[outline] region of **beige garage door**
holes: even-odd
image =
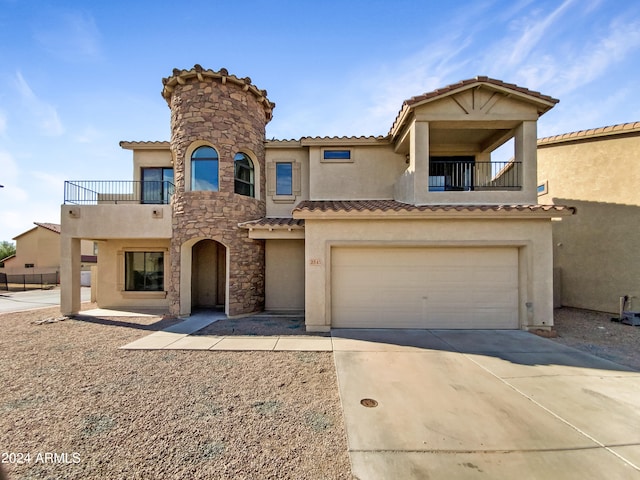
[[[332,271],[331,278],[332,327],[337,328],[463,328],[508,329],[518,328],[518,248],[353,248],[341,247],[332,249],[331,260]]]

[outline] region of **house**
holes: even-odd
[[[63,244],[62,313],[76,313],[80,307],[78,250],[82,238],[99,242],[98,302],[101,307],[139,307],[168,309],[175,315],[187,316],[198,307],[220,307],[230,318],[263,310],[304,310],[308,332],[343,327],[491,328],[512,329],[549,328],[553,323],[552,252],[551,219],[574,214],[571,207],[537,204],[536,140],[538,118],[558,102],[552,97],[488,77],[477,77],[405,100],[387,136],[325,138],[305,137],[295,140],[265,140],[265,125],[271,120],[275,104],[248,79],[196,66],[187,70],[176,69],[163,82],[162,94],[170,109],[171,141],[121,142],[120,146],[133,152],[133,181],[65,182],[65,203],[61,209]],[[501,161],[491,154],[504,145],[512,145],[510,155]]]
[[[61,228],[59,224],[34,222],[35,227],[20,234],[12,239],[16,242],[16,254],[3,260],[4,266],[1,272],[10,275],[39,274],[57,274],[60,270],[60,237]],[[90,267],[96,264],[96,257],[93,242],[85,240],[81,244],[81,248],[78,259],[81,270],[90,270]]]
[[[636,122],[569,133],[540,139],[538,143],[538,185],[540,202],[552,204],[563,204],[567,202],[577,207],[578,215],[566,222],[553,222],[554,253],[557,303],[566,306],[609,312],[619,313],[620,297],[629,296],[632,310],[640,310],[640,206],[640,122]]]

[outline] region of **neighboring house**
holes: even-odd
[[[218,307],[231,317],[264,310],[304,310],[308,331],[323,331],[338,327],[502,328],[514,329],[549,328],[553,323],[552,252],[551,219],[573,214],[571,207],[537,205],[536,143],[538,118],[558,102],[549,96],[487,77],[477,77],[405,101],[387,136],[265,140],[265,129],[275,106],[248,78],[238,78],[224,70],[206,70],[197,65],[189,70],[176,70],[163,81],[163,95],[171,111],[171,142],[121,142],[122,147],[133,151],[133,181],[95,182],[65,182],[65,202],[61,210],[63,239],[62,313],[76,313],[80,307],[78,251],[81,239],[99,241],[98,302],[101,307],[156,307],[184,317],[199,307]],[[497,159],[491,152],[504,145],[514,144],[506,160]]]
[[[630,296],[633,310],[640,310],[640,181],[640,122],[574,132],[538,140],[538,164],[539,198],[543,203],[570,204],[576,206],[578,214],[565,222],[553,223],[554,253],[556,272],[556,295],[558,302],[565,306],[618,313],[620,296]]]
[[[61,249],[60,238],[60,224],[34,222],[35,227],[13,238],[16,244],[16,254],[3,260],[4,266],[2,272],[10,275],[29,274],[46,274],[60,272],[60,253]],[[91,266],[96,264],[93,242],[86,240],[82,242],[80,264],[82,270],[89,270]]]

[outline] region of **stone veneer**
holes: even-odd
[[[261,218],[266,215],[265,192],[265,125],[270,120],[273,104],[266,99],[266,93],[251,85],[250,80],[229,76],[224,68],[218,72],[203,69],[197,65],[192,70],[174,70],[173,76],[162,80],[165,87],[163,94],[171,110],[171,137],[170,146],[174,159],[175,193],[172,201],[173,209],[169,286],[170,311],[174,314],[180,313],[180,251],[184,243],[193,239],[211,239],[222,243],[229,251],[227,314],[232,316],[264,310],[264,241],[249,239],[247,230],[238,228],[238,223]],[[189,149],[195,142],[205,142],[217,150],[219,157],[219,192],[186,191],[185,170]],[[253,161],[261,199],[234,194],[234,155],[239,152],[249,153]]]

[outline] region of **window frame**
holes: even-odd
[[[124,281],[123,290],[126,292],[164,292],[165,268],[165,252],[156,250],[148,250],[143,251],[139,250],[127,250],[123,252],[124,262]],[[158,274],[158,278],[155,282],[155,288],[137,288],[135,278],[132,281],[132,286],[130,286],[129,269],[130,262],[129,258],[135,255],[143,255],[143,264],[144,268],[143,275],[143,282],[146,287],[147,283],[147,278],[149,275]],[[161,260],[159,269],[154,271],[147,271],[147,255],[152,255],[150,254],[158,255]],[[133,266],[134,261],[132,258],[131,265]],[[136,271],[135,269],[132,273]]]
[[[234,157],[234,193],[252,198],[255,198],[255,168],[254,163],[250,156],[243,152],[237,152]],[[249,169],[244,166],[240,167],[248,171],[250,179],[248,181],[240,178],[239,171],[239,162],[244,160],[248,161]],[[248,187],[249,191],[249,194],[243,193],[239,191],[239,185]]]
[[[190,191],[211,191],[216,192],[220,191],[220,187],[219,183],[220,175],[219,169],[220,157],[218,151],[213,147],[209,145],[201,145],[194,149],[190,156]],[[215,165],[213,171],[215,171],[215,177],[212,181],[212,188],[197,188],[199,183],[209,181],[205,178],[196,178],[197,168],[195,167],[199,164],[204,164],[207,162],[211,162]],[[206,156],[201,157],[197,156],[198,151],[210,150],[215,153],[215,156],[206,157]]]
[[[174,186],[175,175],[173,167],[141,167],[140,176],[141,185],[140,192],[140,204],[168,204],[173,189],[169,187],[168,183]],[[153,182],[159,184],[159,195],[152,195],[158,191],[156,188],[151,187],[152,196],[149,200],[144,197],[148,194],[146,185]],[[151,172],[153,171],[160,171],[161,180],[145,180],[145,172]],[[169,171],[172,172],[170,176],[166,175]]]
[[[352,163],[354,162],[352,149],[346,148],[341,149],[339,148],[324,148],[322,150],[321,163]]]
[[[294,162],[290,161],[280,161],[275,163],[275,195],[282,197],[290,197],[294,195]],[[282,166],[289,166],[288,179],[289,187],[286,192],[279,189],[279,182],[280,178],[279,167]]]

